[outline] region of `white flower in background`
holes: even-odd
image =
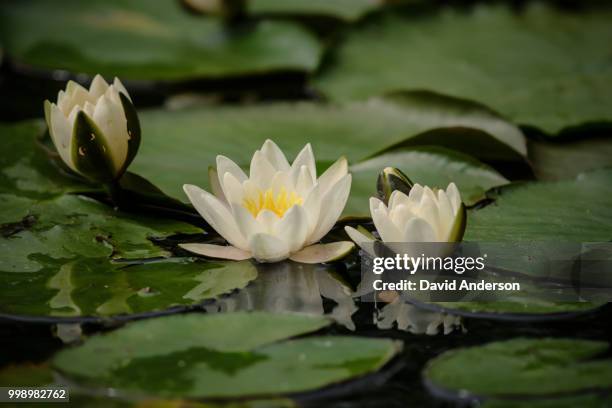
[[[454,183],[450,183],[446,190],[439,190],[435,191],[428,187],[423,187],[417,184],[412,187],[408,195],[398,190],[392,191],[388,206],[377,198],[371,197],[370,202],[370,209],[372,218],[377,231],[382,241],[391,243],[436,242],[456,242],[461,241],[465,228],[465,208],[462,202],[459,191]],[[369,251],[374,238],[363,233],[351,227],[344,228],[348,235],[365,250]]]
[[[182,244],[182,248],[195,253],[211,257],[238,260],[253,258],[260,262],[275,262],[289,258],[297,262],[312,263],[331,261],[343,256],[353,248],[353,243],[345,241],[318,245],[319,240],[329,232],[341,215],[350,191],[351,180],[346,159],[341,157],[317,179],[313,152],[309,143],[305,146],[291,165],[277,145],[268,139],[260,149],[255,152],[251,160],[249,176],[234,162],[223,156],[217,156],[217,169],[209,172],[211,185],[214,195],[194,185],[184,185],[184,190],[197,211],[231,246],[204,244]]]
[[[140,128],[136,112],[126,89],[116,77],[110,86],[100,75],[96,75],[88,90],[75,82],[69,81],[65,89],[58,92],[57,104],[45,100],[45,117],[52,140],[63,162],[74,171],[92,180],[103,182],[115,180],[121,176],[136,154],[140,143]]]

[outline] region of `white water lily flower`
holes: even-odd
[[[454,183],[450,183],[446,190],[439,190],[435,191],[430,188],[415,184],[410,190],[408,195],[398,190],[393,191],[390,197],[388,206],[377,198],[371,197],[370,202],[370,209],[372,218],[377,231],[382,241],[391,243],[434,242],[459,242],[463,236],[466,218],[465,210],[459,191]],[[345,227],[347,234],[367,252],[371,250],[374,237],[365,234],[351,227]]]
[[[136,113],[128,93],[117,77],[110,86],[100,75],[96,75],[88,90],[75,82],[69,81],[65,90],[59,90],[57,103],[45,101],[45,116],[51,137],[61,159],[70,169],[92,180],[104,182],[114,180],[121,176],[134,157],[140,143],[140,129]]]
[[[209,172],[211,185],[214,195],[194,185],[184,185],[184,190],[197,211],[231,246],[204,244],[182,244],[182,248],[195,253],[211,257],[238,260],[253,258],[260,262],[277,262],[288,258],[297,262],[316,263],[335,260],[349,252],[353,247],[353,243],[345,241],[326,244],[317,243],[329,232],[341,215],[350,191],[351,180],[346,159],[341,157],[317,179],[313,152],[309,143],[305,146],[291,165],[277,145],[270,140],[266,140],[261,149],[256,151],[251,160],[249,177],[234,162],[223,156],[217,156],[217,169]]]

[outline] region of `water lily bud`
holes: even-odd
[[[387,204],[374,197],[370,199],[370,211],[375,227],[383,242],[393,243],[434,242],[461,242],[466,226],[466,209],[461,199],[459,191],[454,183],[450,183],[446,190],[441,189],[437,190],[415,184],[407,195],[399,190],[393,191]],[[351,227],[345,227],[346,231],[351,238],[365,249],[371,247],[374,239]]]
[[[398,190],[408,195],[413,185],[412,181],[399,169],[391,167],[386,167],[379,175],[377,181],[377,195],[384,203],[388,203],[390,197],[393,191]]]
[[[122,175],[135,156],[140,143],[140,127],[136,111],[126,90],[117,77],[110,86],[100,75],[96,75],[88,90],[75,82],[69,81],[65,90],[60,91],[56,103],[45,101],[45,117],[52,140],[63,162],[72,170],[93,181],[107,183],[117,179]]]

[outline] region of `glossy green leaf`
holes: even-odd
[[[471,211],[468,218],[468,226],[464,240],[469,241],[495,242],[506,241],[525,241],[594,242],[605,242],[612,239],[612,170],[601,170],[582,174],[573,180],[554,182],[538,182],[520,183],[503,187],[497,192],[491,193],[494,202],[482,208]]]
[[[585,394],[587,395],[541,399],[509,400],[487,400],[482,406],[482,408],[573,408],[577,407],[586,408],[606,408],[612,405],[612,396],[603,394]]]
[[[315,37],[300,26],[289,22],[264,20],[254,25],[228,32],[220,19],[193,16],[182,9],[179,1],[118,0],[66,1],[61,7],[44,0],[34,0],[12,4],[4,3],[0,6],[0,39],[7,53],[20,63],[43,69],[58,69],[140,80],[182,80],[194,78],[214,78],[286,70],[311,71],[317,67],[322,48]]]
[[[34,202],[17,196],[3,195],[4,205],[11,206],[15,218],[10,222],[21,222],[25,213],[30,220],[26,226],[0,238],[0,271],[9,272],[33,272],[41,269],[45,263],[44,257],[55,259],[73,259],[77,257],[107,257],[133,259],[163,256],[169,256],[168,252],[152,242],[151,238],[163,238],[179,233],[199,233],[203,230],[186,223],[164,219],[123,213],[86,197],[70,195],[63,195]]]
[[[561,249],[563,243],[606,242],[612,240],[612,170],[601,170],[580,175],[574,180],[554,182],[533,182],[508,185],[489,194],[494,201],[482,208],[469,211],[464,241],[481,242],[484,251],[494,255],[496,266],[506,270],[536,276],[541,273],[548,273],[546,267],[541,272],[537,263],[533,263],[532,268],[528,270],[524,267],[530,264],[521,259],[515,261],[504,254],[495,254],[501,247],[495,243],[508,242],[507,252],[523,253],[515,246],[525,242],[527,255],[530,242],[558,242]],[[446,312],[493,318],[515,319],[554,318],[556,314],[564,314],[568,317],[575,313],[591,311],[602,305],[596,302],[557,302],[534,293],[524,292],[519,295],[494,302],[441,302],[436,304]],[[563,257],[571,257],[572,253],[564,253]],[[518,264],[520,270],[512,269]],[[494,244],[486,248],[488,242]],[[575,256],[579,255],[577,248]]]
[[[137,264],[112,263],[102,258],[88,258],[76,260],[53,260],[39,257],[35,259],[44,260],[44,266],[41,270],[30,273],[0,272],[0,313],[15,318],[71,318],[75,320],[128,315],[140,315],[152,312],[161,312],[173,307],[189,307],[244,287],[257,277],[257,269],[249,262],[203,262],[188,258],[183,258]]]
[[[247,167],[255,150],[268,138],[279,144],[289,158],[293,158],[306,143],[312,143],[316,159],[319,163],[319,173],[344,154],[351,164],[399,144],[422,145],[441,145],[465,152],[487,160],[500,160],[521,163],[524,140],[519,130],[486,110],[455,100],[448,100],[419,93],[389,98],[376,98],[369,101],[344,105],[304,103],[280,103],[241,107],[211,107],[186,109],[178,111],[143,111],[140,115],[144,135],[140,152],[130,169],[143,176],[172,196],[185,200],[181,185],[189,183],[207,187],[207,167],[215,164],[216,154],[223,154],[243,166]],[[497,147],[497,149],[482,149],[484,145]],[[372,182],[375,189],[375,178]]]
[[[376,9],[383,5],[384,0],[336,0],[332,1],[326,0],[252,0],[248,2],[248,12],[252,14],[277,15],[312,16],[327,16],[336,18],[351,22],[359,19],[367,13]]]
[[[168,397],[179,396],[193,398],[222,398],[269,395],[313,390],[329,384],[359,376],[379,369],[400,349],[399,344],[391,340],[336,336],[311,337],[294,340],[284,340],[290,337],[318,330],[330,323],[324,318],[300,315],[255,313],[231,313],[216,315],[179,315],[136,322],[112,333],[90,338],[82,346],[60,352],[54,359],[55,368],[77,381],[93,386],[118,388],[122,392]]]
[[[491,188],[505,184],[509,181],[490,167],[466,155],[440,148],[430,148],[427,147],[392,151],[354,165],[350,169],[353,175],[351,194],[347,206],[346,213],[353,215],[369,216],[369,197],[376,196],[376,179],[379,172],[386,166],[397,167],[403,172],[415,183],[441,188],[446,188],[451,181],[456,183],[466,204],[472,205],[485,197],[485,192]]]
[[[591,390],[612,388],[612,361],[597,357],[605,353],[609,346],[606,342],[568,339],[532,339],[520,338],[511,340],[496,342],[474,347],[447,351],[429,362],[423,372],[424,378],[430,389],[463,398],[482,397],[553,396],[557,394],[570,394]]]
[[[582,134],[581,137],[570,140],[547,140],[529,141],[529,157],[534,169],[537,178],[541,180],[559,180],[575,178],[579,174],[586,171],[607,167],[612,167],[612,138],[606,137],[591,137]]]
[[[519,123],[537,127],[551,134],[588,122],[610,122],[612,118],[612,95],[609,91],[609,84],[612,79],[612,65],[607,44],[612,43],[612,27],[609,23],[612,13],[609,9],[567,13],[542,4],[533,3],[518,13],[502,5],[481,4],[470,11],[444,9],[433,13],[388,14],[353,29],[334,56],[334,63],[316,79],[315,85],[334,100],[358,99],[398,89],[419,90],[423,89],[481,102]]]
[[[29,121],[16,124],[0,124],[0,148],[4,154],[0,156],[0,193],[13,193],[18,192],[19,196],[36,198],[46,197],[65,192],[82,191],[92,191],[97,188],[88,184],[83,180],[65,170],[58,164],[52,162],[43,148],[36,140],[45,131],[42,123],[38,121]]]

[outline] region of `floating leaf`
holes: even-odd
[[[2,151],[11,153],[0,156],[0,192],[17,193],[21,196],[36,198],[50,196],[65,192],[82,191],[96,191],[95,187],[88,184],[83,180],[66,172],[52,162],[43,149],[37,142],[37,138],[43,133],[44,127],[40,121],[28,121],[16,124],[0,124],[0,146]]]
[[[7,53],[20,63],[43,69],[58,69],[139,80],[181,80],[206,77],[211,78],[261,73],[282,70],[312,71],[317,67],[322,49],[314,36],[301,27],[290,22],[265,20],[233,32],[228,30],[219,19],[193,16],[183,10],[178,1],[164,1],[152,3],[147,0],[94,0],[90,1],[68,0],[59,8],[45,0],[0,5],[0,38]]]
[[[547,140],[529,141],[529,155],[530,161],[533,165],[534,171],[538,179],[552,181],[575,178],[578,174],[591,170],[607,167],[612,167],[612,138],[590,137],[586,134],[571,140]]]
[[[248,2],[248,11],[252,14],[275,15],[314,16],[327,16],[336,18],[351,22],[358,20],[367,13],[380,7],[385,2],[382,0],[336,0],[332,1],[326,0],[252,0]]]
[[[612,65],[607,44],[612,42],[611,10],[605,9],[568,13],[538,3],[529,5],[519,13],[504,6],[484,4],[477,6],[470,12],[444,9],[436,13],[386,14],[352,30],[335,55],[334,62],[315,82],[316,86],[335,100],[359,99],[397,89],[428,90],[481,102],[519,123],[537,127],[551,134],[588,122],[610,122],[612,118],[612,95],[609,91],[609,84],[612,80]]]
[[[96,321],[111,318],[132,318],[155,312],[164,312],[172,308],[185,309],[244,287],[258,275],[255,267],[249,262],[201,262],[190,259],[176,259],[138,264],[111,263],[107,259],[87,258],[73,261],[50,261],[45,259],[45,266],[42,270],[30,273],[0,272],[0,314],[13,319],[48,320]]]
[[[396,167],[406,174],[413,182],[433,187],[446,188],[450,182],[455,182],[461,192],[464,202],[468,205],[472,205],[485,197],[485,192],[491,188],[505,184],[509,181],[490,167],[469,156],[445,149],[424,147],[419,148],[396,150],[385,153],[368,160],[353,165],[350,170],[353,175],[351,194],[347,205],[346,212],[352,215],[370,216],[369,211],[369,197],[376,196],[375,183],[378,173],[387,166]]]
[[[478,112],[473,105],[437,97],[432,100],[426,93],[392,98],[376,98],[369,101],[342,105],[306,103],[280,103],[243,107],[217,107],[195,108],[172,112],[156,110],[142,112],[140,116],[144,135],[141,148],[131,170],[145,177],[170,195],[185,200],[181,185],[188,183],[206,186],[208,182],[206,169],[215,163],[216,154],[222,154],[247,168],[253,154],[267,138],[274,140],[289,155],[298,153],[305,143],[311,142],[319,162],[319,173],[343,153],[353,163],[401,143],[415,145],[442,145],[487,160],[520,163],[523,157],[520,151],[525,142],[518,129],[485,111]],[[460,107],[468,111],[467,118],[460,113]],[[497,147],[488,150],[481,148],[484,145]]]
[[[169,256],[168,252],[153,243],[150,238],[162,238],[179,233],[199,233],[200,229],[185,223],[163,219],[122,213],[96,201],[81,196],[65,195],[33,202],[17,196],[3,195],[4,205],[11,206],[15,217],[11,222],[21,222],[24,213],[33,220],[27,227],[7,236],[0,237],[0,271],[9,272],[33,272],[41,269],[45,263],[39,257],[44,256],[56,259],[71,259],[78,256],[89,257],[109,257],[130,259]]]
[[[491,194],[494,202],[482,208],[470,212],[464,241],[498,242],[503,241],[523,242],[534,241],[585,242],[604,242],[612,240],[612,170],[600,170],[581,174],[574,180],[554,182],[530,182],[506,186]]]
[[[423,376],[427,387],[436,394],[446,397],[470,400],[486,397],[491,398],[541,397],[612,388],[612,361],[597,359],[609,346],[606,342],[569,339],[530,339],[520,338],[505,341],[495,342],[479,346],[448,351],[430,361],[424,369]]]
[[[65,375],[90,386],[117,388],[119,392],[167,397],[208,398],[225,398],[270,395],[308,391],[378,370],[400,350],[399,344],[391,340],[336,336],[311,337],[294,340],[285,340],[290,337],[315,331],[328,325],[329,321],[320,317],[258,313],[232,313],[215,315],[188,314],[135,322],[117,331],[88,339],[82,346],[60,352],[54,359],[54,366]]]

